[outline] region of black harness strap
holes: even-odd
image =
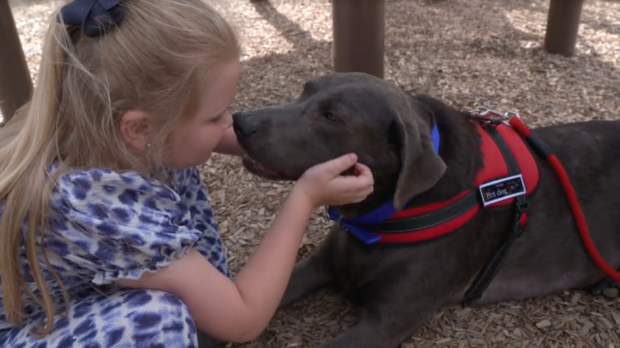
[[[515,197],[513,205],[514,212],[513,219],[511,223],[511,229],[507,238],[502,245],[497,251],[485,268],[481,270],[466,293],[461,303],[463,306],[480,298],[494,278],[505,260],[511,248],[513,242],[522,235],[523,231],[522,226],[520,226],[521,215],[526,212],[527,208],[526,195],[524,194]],[[508,176],[519,174],[519,167],[509,148],[493,125],[489,125],[484,128],[497,145],[506,163],[508,172]]]
[[[461,215],[465,213],[480,204],[477,190],[474,190],[453,203],[440,209],[424,214],[412,217],[393,220],[389,220],[375,224],[349,223],[357,227],[381,233],[400,233],[405,232],[418,231],[434,227]]]

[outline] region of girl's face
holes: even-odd
[[[170,139],[170,155],[166,164],[170,167],[180,169],[203,164],[209,159],[214,149],[220,142],[225,131],[232,127],[232,115],[228,109],[236,94],[240,71],[240,62],[236,59],[222,64],[219,69],[215,69],[198,107],[196,114],[181,122],[173,132]]]

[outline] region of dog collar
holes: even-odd
[[[435,153],[438,153],[439,151],[440,140],[440,136],[437,124],[434,124],[431,131],[431,137],[433,144],[433,149]]]

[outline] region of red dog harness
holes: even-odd
[[[397,212],[390,200],[366,215],[351,219],[343,218],[332,208],[327,209],[330,219],[337,221],[341,227],[366,244],[384,244],[421,242],[443,236],[463,226],[481,209],[498,208],[509,208],[511,204],[514,213],[510,234],[487,266],[479,274],[465,294],[464,304],[480,298],[506,257],[512,244],[522,233],[527,217],[527,204],[526,199],[535,189],[539,180],[539,170],[536,162],[523,138],[527,139],[530,146],[551,163],[559,177],[567,194],[585,246],[593,260],[616,282],[620,281],[620,275],[603,261],[590,239],[580,210],[568,179],[557,159],[546,146],[537,137],[533,136],[517,115],[513,113],[500,114],[485,108],[481,115],[470,111],[469,116],[481,139],[480,148],[484,164],[477,174],[473,182],[473,187],[460,193],[451,199],[422,206],[409,207]],[[431,136],[438,152],[439,134],[435,124]],[[487,117],[488,113],[498,117]]]
[[[522,138],[509,126],[501,122],[491,122],[480,118],[471,120],[480,136],[480,148],[484,165],[478,172],[473,182],[472,188],[463,191],[451,199],[420,206],[409,207],[397,212],[389,201],[366,215],[352,219],[340,218],[332,208],[328,210],[330,217],[337,221],[351,233],[366,244],[383,243],[403,243],[418,242],[436,238],[452,232],[467,223],[481,208],[502,207],[514,204],[516,200],[523,204],[521,194],[531,195],[538,183],[539,175],[537,164]],[[521,225],[525,224],[526,214],[521,214],[520,221]]]

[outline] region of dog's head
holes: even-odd
[[[266,178],[280,180],[297,180],[309,167],[350,152],[356,153],[360,162],[370,167],[376,183],[374,197],[381,199],[393,196],[395,209],[400,209],[407,199],[432,187],[441,178],[447,167],[434,150],[430,136],[432,115],[411,96],[389,82],[364,73],[336,73],[307,81],[300,96],[290,103],[252,111],[240,112],[233,115],[235,131],[239,142],[248,155],[244,158],[244,165],[250,172]]]

